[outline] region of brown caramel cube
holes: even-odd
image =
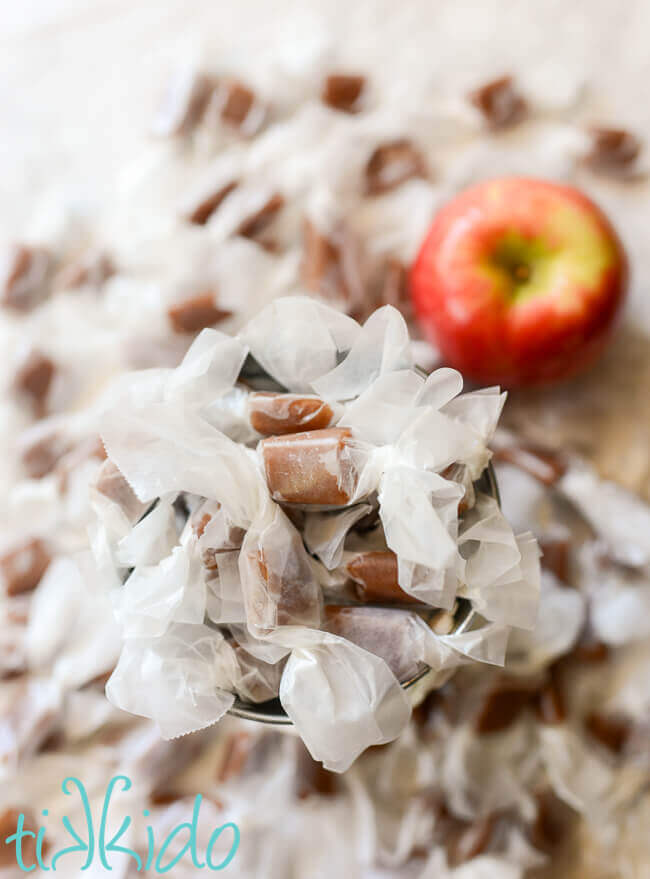
[[[39,305],[49,294],[49,283],[53,262],[50,252],[44,248],[18,244],[9,248],[5,254],[3,264],[0,268],[0,302],[9,308],[19,311],[28,311]]]
[[[50,563],[52,557],[47,545],[41,538],[29,538],[0,556],[0,571],[7,595],[14,596],[34,590],[38,585]]]
[[[366,192],[370,195],[378,195],[390,191],[411,178],[426,176],[426,164],[422,155],[408,139],[403,138],[378,146],[371,155],[366,166]]]
[[[237,187],[237,181],[232,181],[225,184],[201,193],[184,212],[184,216],[189,222],[199,225],[205,225],[210,218],[229,194]]]
[[[168,316],[174,331],[178,333],[196,333],[205,328],[215,325],[231,316],[231,312],[217,307],[212,293],[205,293],[179,303],[168,308]]]
[[[606,714],[599,712],[592,712],[586,719],[586,727],[591,736],[615,754],[619,755],[623,752],[632,732],[633,727],[629,719],[623,715],[613,714]]]
[[[222,98],[221,113],[222,120],[233,127],[241,128],[252,109],[256,100],[254,92],[242,82],[232,79],[219,82],[218,88]]]
[[[331,428],[322,430],[267,438],[260,443],[267,481],[272,497],[278,502],[328,506],[336,506],[348,504],[356,488],[357,474],[350,455],[349,444],[352,438],[350,430],[343,428]]]
[[[469,100],[481,112],[487,125],[494,130],[512,125],[520,121],[525,117],[527,110],[526,102],[518,92],[511,76],[503,76],[488,83],[472,92],[469,96]]]
[[[17,371],[14,378],[14,387],[18,395],[29,402],[35,414],[40,417],[46,412],[46,400],[51,384],[56,372],[56,366],[50,357],[37,350],[32,350]]]
[[[327,77],[323,86],[322,99],[325,104],[337,110],[349,113],[357,113],[360,108],[360,100],[365,84],[365,77],[360,75],[340,74],[332,74]]]
[[[591,149],[585,159],[585,163],[595,170],[616,175],[629,173],[641,152],[642,144],[639,138],[631,132],[621,129],[594,127],[590,131],[592,142]]]
[[[536,680],[502,677],[491,686],[484,695],[474,719],[474,729],[477,734],[487,734],[505,730],[517,720],[524,709],[531,704],[536,695],[540,682]]]
[[[237,229],[236,234],[246,238],[256,240],[267,228],[284,205],[284,199],[282,195],[276,193],[272,196],[256,211],[242,221]]]
[[[356,584],[356,591],[358,599],[365,602],[395,602],[418,603],[416,599],[403,591],[398,582],[398,565],[397,556],[391,550],[358,553],[346,566],[347,573]]]
[[[331,407],[319,397],[308,397],[295,394],[279,394],[267,392],[258,392],[250,395],[248,404],[251,427],[261,434],[271,436],[323,429],[330,425],[334,414]]]

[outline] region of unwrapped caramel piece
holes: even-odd
[[[268,436],[281,435],[328,428],[334,416],[331,406],[317,396],[264,392],[251,393],[248,399],[250,425],[259,433]]]
[[[195,333],[207,327],[215,325],[231,316],[231,312],[217,307],[212,293],[204,293],[169,307],[168,316],[174,331],[180,333]]]
[[[95,483],[95,489],[118,505],[132,524],[140,518],[148,506],[138,499],[130,485],[112,460],[107,459],[101,467]]]
[[[365,77],[354,74],[331,74],[326,78],[322,92],[322,99],[325,104],[337,110],[349,113],[357,113],[360,108],[360,100],[365,84]]]
[[[410,140],[402,138],[378,146],[371,155],[366,166],[366,192],[370,195],[377,195],[390,191],[411,178],[426,176],[426,164],[423,157]]]
[[[0,572],[7,595],[14,596],[34,590],[38,585],[51,561],[52,557],[49,549],[45,541],[37,537],[29,538],[5,552],[0,558]]]
[[[170,81],[165,95],[156,114],[153,125],[153,133],[159,136],[166,137],[189,134],[199,122],[205,111],[214,88],[215,84],[213,79],[207,75],[193,70],[181,70]]]
[[[45,414],[47,397],[56,372],[55,362],[48,356],[42,352],[34,349],[27,356],[16,372],[13,383],[16,393],[30,404],[34,414],[40,417]]]
[[[237,187],[237,181],[232,181],[206,190],[196,197],[189,206],[185,209],[184,214],[185,218],[191,223],[199,225],[204,225],[219,207],[224,200]]]
[[[50,252],[46,248],[17,244],[7,248],[0,271],[0,303],[17,311],[28,311],[39,305],[49,294],[49,284],[53,262]]]
[[[236,230],[236,234],[249,239],[257,240],[270,224],[284,205],[284,197],[277,192],[269,198],[261,207],[243,220]]]
[[[0,811],[0,868],[13,868],[17,870],[16,851],[15,843],[10,845],[4,844],[7,838],[16,833],[19,816],[24,814],[23,830],[37,834],[38,826],[34,814],[31,809],[21,806],[9,806]],[[31,836],[24,836],[21,843],[23,863],[28,869],[35,865],[36,857],[36,838]]]
[[[489,127],[493,129],[498,129],[512,125],[520,121],[525,117],[527,110],[526,102],[518,92],[511,76],[503,76],[487,83],[469,94],[469,100],[480,111]]]
[[[348,504],[355,491],[358,475],[350,454],[349,445],[352,439],[350,430],[345,428],[330,428],[283,436],[270,437],[261,441],[260,445],[268,486],[274,501],[311,505],[338,506]]]
[[[584,161],[587,165],[595,170],[616,175],[630,173],[641,151],[642,144],[639,138],[633,133],[623,129],[600,127],[595,126],[590,129],[589,133],[592,139],[591,148]]]
[[[358,553],[346,566],[346,570],[351,579],[356,583],[356,591],[358,599],[365,602],[391,602],[418,603],[417,599],[402,590],[398,582],[398,563],[397,556],[390,550]]]

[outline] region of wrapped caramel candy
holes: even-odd
[[[278,437],[271,437],[262,441],[261,450],[268,486],[274,500],[289,503],[324,506],[340,506],[350,502],[356,490],[358,474],[352,453],[352,435],[348,428],[330,428]]]
[[[269,436],[291,434],[328,428],[335,419],[335,408],[316,396],[306,396],[265,392],[252,393],[248,400],[249,417],[252,428],[261,434]]]

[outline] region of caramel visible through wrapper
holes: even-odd
[[[357,473],[350,458],[348,445],[351,440],[351,432],[344,428],[331,428],[322,430],[269,438],[261,442],[262,453],[267,481],[272,497],[279,502],[326,506],[347,505],[353,495],[357,479]]]
[[[402,590],[398,582],[398,563],[397,556],[391,550],[363,552],[359,554],[348,563],[346,567],[347,572],[356,585],[356,592],[359,600],[367,602],[399,602],[418,603],[417,599]]]
[[[318,397],[309,397],[292,394],[276,394],[268,392],[258,392],[250,395],[249,400],[250,424],[257,432],[269,436],[282,435],[327,428],[331,423],[334,414],[330,406]]]
[[[7,595],[13,596],[32,591],[37,587],[51,561],[52,556],[46,543],[41,538],[30,538],[7,552],[0,557],[0,573],[4,582]]]

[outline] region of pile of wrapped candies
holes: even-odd
[[[314,300],[289,296],[271,303],[235,337],[207,328],[197,338],[177,369],[148,369],[121,377],[107,393],[101,431],[108,456],[93,488],[97,518],[92,541],[99,569],[110,581],[113,607],[123,635],[122,654],[106,689],[111,702],[125,710],[154,719],[165,737],[176,737],[216,723],[238,699],[251,704],[278,698],[312,755],[330,769],[344,771],[365,748],[393,740],[408,724],[412,704],[403,685],[430,668],[429,686],[442,684],[458,666],[475,661],[503,665],[510,627],[531,628],[535,623],[539,590],[539,550],[531,533],[515,534],[481,480],[491,457],[488,447],[506,397],[496,387],[462,394],[462,377],[450,368],[424,375],[415,366],[406,322],[390,305],[373,313],[364,325]],[[472,608],[470,625],[456,627],[460,605]]]

